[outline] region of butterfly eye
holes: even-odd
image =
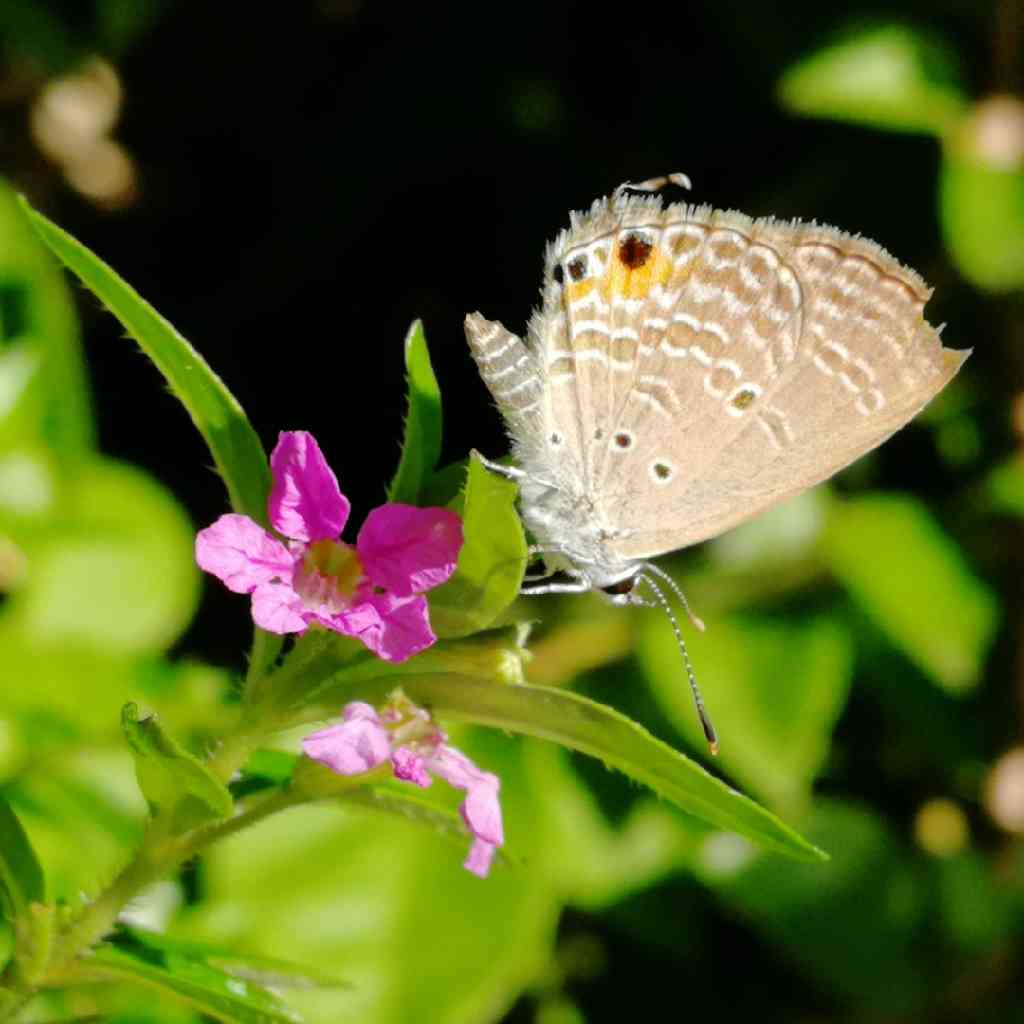
[[[562,442],[562,437],[558,432],[554,432],[549,436],[550,443],[554,446],[560,445]]]
[[[625,595],[633,591],[636,582],[635,577],[629,577],[625,579],[605,587],[601,588],[604,593],[610,596]]]

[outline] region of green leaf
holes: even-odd
[[[350,985],[332,973],[279,959],[245,953],[215,945],[185,941],[143,928],[121,925],[111,942],[123,951],[131,952],[133,948],[142,953],[153,951],[160,956],[181,957],[209,966],[232,976],[252,981],[259,985],[285,989],[349,989]]]
[[[719,828],[735,832],[771,850],[800,859],[824,858],[824,854],[762,807],[736,791],[614,709],[569,692],[532,686],[495,683],[463,676],[440,674],[402,680],[402,688],[413,701],[429,708],[442,719],[449,717],[549,740],[597,758],[655,791],[684,811]],[[383,700],[396,683],[393,678],[360,687],[360,695],[372,701]]]
[[[29,360],[39,368],[27,383],[26,398],[32,410],[14,432],[29,441],[43,440],[73,472],[78,459],[94,447],[94,431],[88,388],[74,304],[57,265],[33,232],[16,195],[0,180],[0,350]],[[0,417],[4,441],[10,443],[10,423],[4,422],[10,409],[0,392]]]
[[[945,242],[958,269],[976,287],[994,293],[1014,292],[1024,287],[1024,169],[1002,167],[985,162],[983,153],[971,153],[971,129],[977,119],[976,113],[964,125],[955,143],[947,148],[941,167],[939,187],[940,218]],[[1005,126],[1007,131],[1021,131],[1012,125]],[[1024,122],[1024,111],[1016,115]]]
[[[965,107],[964,96],[955,81],[954,61],[947,46],[905,26],[892,25],[859,32],[796,63],[782,76],[777,89],[781,104],[795,113],[868,125],[889,130],[942,135],[954,123]]]
[[[404,662],[385,662],[364,650],[336,670],[318,678],[313,670],[303,674],[298,687],[292,691],[278,685],[277,692],[287,693],[289,706],[302,722],[335,715],[343,704],[353,699],[353,695],[365,683],[387,686],[392,689],[402,686],[408,678],[439,674],[484,678],[499,684],[524,683],[523,662],[530,656],[523,646],[528,628],[517,625],[482,632],[457,640],[442,641]]]
[[[422,322],[417,320],[412,323],[406,336],[404,346],[408,391],[408,411],[405,424],[405,433],[399,465],[389,490],[389,502],[416,504],[440,457],[442,434],[442,415],[440,391],[431,364]]]
[[[266,989],[255,983],[231,975],[178,952],[162,951],[140,947],[129,951],[110,945],[103,945],[89,958],[82,962],[79,973],[95,979],[135,982],[154,988],[193,1007],[217,1020],[237,1024],[295,1024],[303,1019]]]
[[[217,375],[184,337],[108,266],[74,238],[22,201],[23,208],[42,239],[69,269],[104,303],[159,369],[187,411],[206,442],[228,490],[232,507],[257,521],[266,523],[266,500],[270,487],[270,473],[264,449],[240,405]]]
[[[877,495],[835,503],[822,539],[822,553],[827,565],[884,633],[942,688],[953,694],[971,691],[977,684],[998,623],[998,604],[988,588],[974,576],[953,541],[941,530],[922,503],[901,496]]]
[[[264,749],[255,751],[249,758],[237,777],[229,785],[229,790],[235,799],[273,788],[280,788],[290,780],[298,759],[297,755],[285,751]]]
[[[128,702],[122,710],[122,726],[134,756],[138,784],[154,815],[166,815],[173,831],[184,831],[208,820],[228,817],[233,811],[233,801],[227,789],[199,760],[166,734],[157,722],[155,716],[139,719],[137,705]]]
[[[0,908],[7,919],[13,922],[25,914],[30,903],[45,901],[45,884],[43,872],[32,846],[18,818],[4,797],[0,794]]]
[[[538,807],[548,821],[559,878],[573,905],[593,910],[610,907],[637,892],[651,889],[661,880],[689,866],[696,852],[708,837],[740,840],[730,834],[717,831],[648,794],[637,794],[624,818],[611,822],[574,765],[569,753],[555,744],[524,744],[524,758],[529,770],[529,784],[533,792],[545,794]]]
[[[842,627],[824,619],[793,625],[749,618],[709,619],[706,632],[689,634],[685,639],[703,689],[703,696],[721,742],[720,761],[724,769],[747,789],[784,808],[800,807],[810,795],[811,784],[829,753],[832,729],[844,705],[849,687],[853,659],[849,639]],[[661,614],[643,614],[636,649],[651,689],[669,718],[698,750],[706,745],[694,708],[675,636]]]
[[[449,505],[458,498],[465,482],[469,459],[465,459],[446,465],[432,474],[426,482],[421,492],[420,497],[424,505]]]
[[[506,608],[516,599],[527,561],[527,547],[524,533],[515,505],[517,490],[515,484],[485,469],[476,456],[469,463],[462,510],[464,539],[455,574],[445,583],[428,594],[431,624],[439,637],[460,637],[492,626]]]

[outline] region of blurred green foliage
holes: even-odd
[[[956,53],[950,44],[930,33],[904,25],[886,25],[874,28],[858,28],[791,67],[779,82],[779,98],[784,106],[800,115],[841,120],[891,131],[923,133],[934,136],[942,144],[938,210],[950,254],[963,275],[980,288],[999,293],[1024,289],[1024,99],[1010,95],[988,96],[972,104],[959,81]]]

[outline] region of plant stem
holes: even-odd
[[[231,819],[199,828],[175,840],[168,840],[161,835],[162,830],[152,825],[146,834],[136,857],[57,942],[47,973],[50,982],[64,974],[73,960],[101,940],[113,929],[122,910],[142,889],[163,877],[215,841],[236,833],[280,810],[307,802],[309,798],[285,788],[264,796]]]
[[[118,916],[126,904],[145,886],[157,880],[176,863],[174,859],[155,856],[156,837],[159,830],[151,824],[144,837],[136,857],[95,901],[87,907],[76,921],[56,942],[48,973],[58,973],[79,954],[99,941],[112,930]]]
[[[254,728],[253,723],[243,720],[238,731],[223,738],[219,746],[207,762],[207,768],[223,783],[228,783],[236,772],[240,770],[253,752],[260,744],[266,735],[275,729],[266,727]]]

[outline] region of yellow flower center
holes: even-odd
[[[335,613],[348,608],[357,589],[364,578],[364,571],[355,549],[338,541],[320,540],[309,545],[304,553],[301,567],[293,583],[296,591],[309,607]]]

